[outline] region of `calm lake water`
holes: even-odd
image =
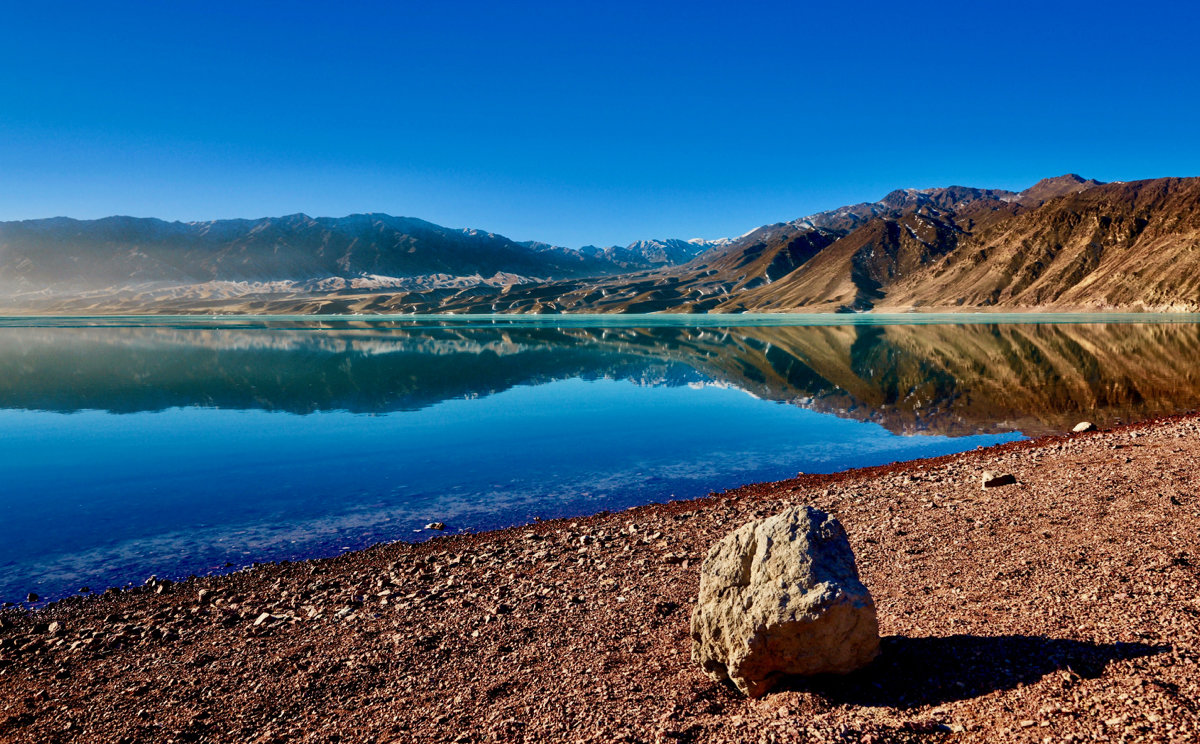
[[[1139,316],[966,318],[842,316],[435,319],[0,319],[0,600],[17,601],[33,590],[45,598],[159,577],[223,571],[261,561],[328,555],[382,541],[427,538],[423,524],[442,520],[453,533],[697,496],[747,483],[937,455],[1069,428],[1083,417],[1103,425],[1200,408],[1200,326],[1193,317]]]

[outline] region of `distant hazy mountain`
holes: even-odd
[[[724,247],[733,241],[727,238],[715,240],[706,240],[697,238],[692,240],[674,239],[658,239],[637,241],[626,246],[611,246],[607,248],[599,248],[595,246],[586,246],[580,250],[584,255],[617,265],[629,270],[672,266],[685,263],[713,249]]]
[[[637,242],[626,248],[578,251],[537,242],[520,243],[480,230],[447,228],[418,219],[378,214],[358,214],[340,218],[314,218],[299,214],[282,217],[181,223],[148,218],[116,217],[94,220],[59,218],[0,223],[0,292],[10,298],[4,304],[20,309],[21,302],[51,302],[73,297],[90,309],[102,309],[108,301],[125,303],[127,309],[153,311],[155,304],[166,301],[205,305],[242,297],[318,297],[350,291],[445,291],[477,286],[495,287],[564,278],[605,276],[630,270],[682,263],[722,242],[669,240]]]
[[[340,218],[314,218],[301,214],[275,218],[184,223],[124,217],[84,221],[62,218],[0,223],[0,283],[34,289],[49,287],[93,288],[145,283],[260,282],[320,280],[335,277],[491,276],[499,273],[526,277],[551,278],[611,274],[624,268],[603,258],[544,244],[522,244],[483,230],[445,228],[419,219],[376,214],[358,214]]]

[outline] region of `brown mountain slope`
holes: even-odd
[[[844,237],[771,287],[744,292],[721,308],[758,311],[813,310],[885,310],[986,308],[1085,310],[1123,309],[1200,310],[1200,179],[1167,179],[1100,185],[1071,175],[1044,181],[1011,199],[976,199],[960,207],[940,210],[927,204],[899,218],[877,217]]]
[[[772,285],[744,292],[724,303],[719,309],[725,311],[738,311],[792,307],[819,309],[869,309],[881,296],[882,289],[899,277],[916,270],[954,247],[960,231],[954,223],[935,210],[924,210],[894,219],[875,219],[837,241],[790,275]]]
[[[927,270],[897,282],[875,307],[977,307],[1110,309],[1114,308],[1184,310],[1200,309],[1200,179],[1174,178],[1099,186],[1048,201],[1041,206],[980,230]]]
[[[846,234],[811,260],[771,286],[741,293],[717,309],[724,311],[771,310],[782,308],[804,308],[808,310],[868,310],[885,296],[889,286],[906,277],[920,273],[923,268],[956,248],[960,240],[972,230],[986,228],[1013,216],[1023,209],[1012,192],[950,187],[917,192],[912,190],[892,192],[881,203],[891,207]]]

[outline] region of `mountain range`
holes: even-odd
[[[1020,192],[957,186],[893,191],[877,202],[861,203],[757,228],[734,240],[643,240],[621,247],[569,249],[536,242],[519,243],[489,232],[446,228],[418,219],[371,214],[334,218],[288,217],[187,223],[118,217],[84,222],[63,218],[0,223],[0,311],[15,313],[191,312],[386,313],[743,312],[1006,309],[1200,311],[1200,178],[1169,178],[1104,184],[1072,174],[1043,180]]]

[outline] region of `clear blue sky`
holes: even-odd
[[[1044,176],[1074,172],[1108,181],[1200,173],[1200,13],[1192,3],[1063,3],[545,2],[92,2],[9,2],[0,14],[0,219],[128,214],[186,220],[305,213],[321,215],[382,211],[565,245],[625,243],[643,237],[719,237],[851,202],[875,199],[895,187],[959,184],[1021,188]]]

